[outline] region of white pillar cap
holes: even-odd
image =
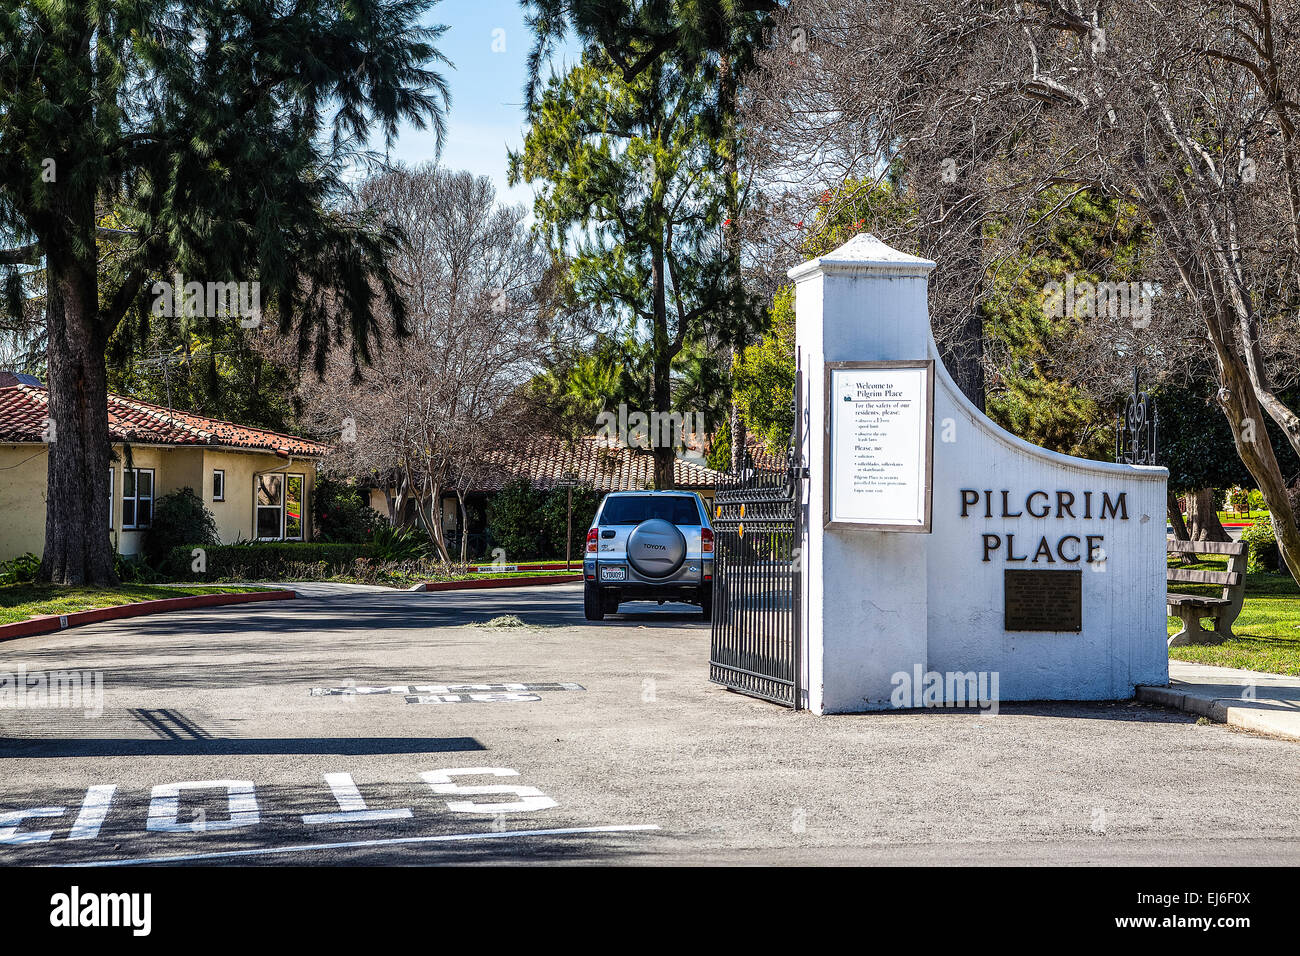
[[[803,263],[788,270],[787,277],[797,281],[818,273],[867,271],[901,277],[924,277],[937,265],[933,261],[904,253],[886,244],[870,234],[860,233],[830,253]]]

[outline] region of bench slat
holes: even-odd
[[[1168,568],[1167,573],[1167,582],[1207,584],[1229,587],[1235,587],[1241,583],[1242,577],[1241,573],[1233,572],[1176,568]]]
[[[1246,549],[1245,543],[1237,541],[1231,542],[1196,541],[1182,541],[1172,538],[1167,538],[1167,553],[1217,554],[1238,555],[1243,554]]]
[[[1210,607],[1229,605],[1231,602],[1225,599],[1171,592],[1167,596],[1167,606],[1188,605]]]

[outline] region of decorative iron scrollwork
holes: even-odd
[[[1116,462],[1135,465],[1156,465],[1158,445],[1158,413],[1154,396],[1140,391],[1138,373],[1135,368],[1133,375],[1133,393],[1127,397],[1125,406],[1116,423]]]

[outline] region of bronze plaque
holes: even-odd
[[[1082,570],[1043,570],[1009,569],[1004,571],[1004,629],[1008,631],[1080,632],[1082,611]]]

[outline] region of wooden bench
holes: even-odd
[[[1170,566],[1167,571],[1167,583],[1221,585],[1223,590],[1218,598],[1170,591],[1167,595],[1167,614],[1182,619],[1183,629],[1168,639],[1168,646],[1220,643],[1233,636],[1231,626],[1240,613],[1244,600],[1246,560],[1246,545],[1241,542],[1182,541],[1169,537],[1167,544],[1167,555],[1228,555],[1228,562],[1226,571],[1196,570]],[[1214,631],[1203,630],[1201,618],[1213,618]]]

